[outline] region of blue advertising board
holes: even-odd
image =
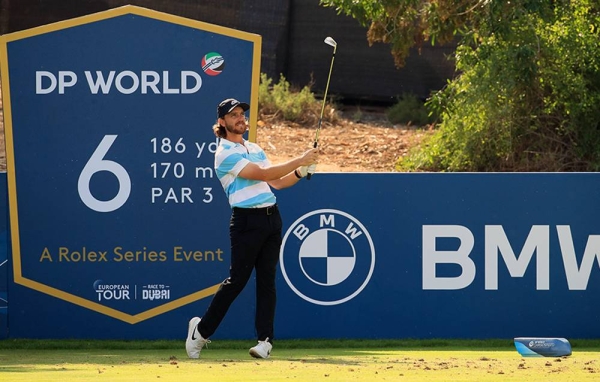
[[[597,197],[600,175],[591,173],[441,174],[319,174],[311,180],[283,192],[279,200],[287,227],[280,262],[282,272],[277,319],[280,337],[304,336],[334,338],[511,338],[522,336],[593,338],[600,336],[600,309],[596,303],[600,287],[600,224],[596,217],[600,204]]]
[[[2,172],[0,175],[0,338],[8,338],[8,269],[9,265],[8,260],[9,253],[8,246],[8,215],[7,182],[6,173]]]
[[[600,289],[600,225],[596,217],[599,202],[596,196],[600,179],[596,174],[328,174],[317,173],[312,179],[276,193],[282,214],[284,229],[278,276],[278,303],[276,317],[276,338],[502,338],[531,337],[595,338],[599,336],[600,308],[596,300]],[[210,299],[196,301],[133,324],[16,285],[10,289],[11,336],[20,337],[182,339],[190,317],[204,313]],[[254,287],[252,279],[230,310],[213,339],[250,339],[254,337]],[[194,276],[181,283],[193,286],[214,275],[199,264],[193,264]],[[213,226],[215,235],[227,230],[227,222]],[[163,264],[163,274],[177,268],[175,264]],[[182,231],[196,229],[182,222],[178,225]],[[229,216],[229,208],[223,208],[218,214]]]

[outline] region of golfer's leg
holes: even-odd
[[[252,273],[256,257],[260,249],[260,240],[257,240],[257,230],[247,228],[253,226],[246,224],[247,220],[251,220],[252,216],[232,216],[232,222],[230,226],[231,250],[231,258],[230,277],[224,280],[210,304],[199,325],[199,331],[203,338],[209,338],[216,330],[220,324],[232,303],[243,289]]]
[[[256,262],[256,296],[257,304],[255,322],[258,340],[264,340],[268,337],[271,341],[274,337],[274,322],[276,303],[276,269],[282,240],[281,237],[281,221],[278,216],[273,222],[271,229],[272,233],[265,243],[261,252],[258,256]]]

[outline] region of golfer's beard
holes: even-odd
[[[243,134],[247,131],[247,126],[245,122],[240,122],[233,125],[227,125],[225,126],[228,132],[234,134]]]

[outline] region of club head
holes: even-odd
[[[337,45],[336,41],[331,37],[326,37],[324,41],[326,44],[331,46],[335,48]]]

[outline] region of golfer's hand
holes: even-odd
[[[303,166],[307,166],[318,163],[319,152],[319,148],[314,148],[307,151],[300,157],[301,161],[300,165]]]
[[[312,164],[308,166],[302,166],[299,168],[298,169],[298,173],[302,178],[306,177],[309,173],[312,174],[314,174],[316,168],[316,164]]]

